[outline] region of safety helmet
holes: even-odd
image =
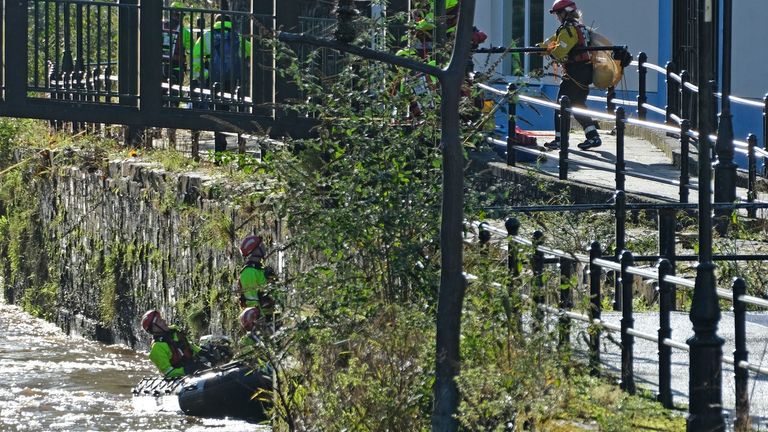
[[[169,7],[172,8],[178,9],[185,8],[184,4],[182,2],[178,1],[174,1],[170,3]]]
[[[244,238],[240,246],[240,251],[243,257],[247,257],[251,255],[258,257],[264,257],[264,250],[262,244],[262,236],[251,235]]]
[[[243,310],[239,316],[239,320],[242,327],[247,331],[251,331],[259,319],[260,317],[260,310],[256,307],[250,307]]]
[[[142,326],[145,331],[150,332],[153,325],[157,319],[161,317],[160,312],[156,310],[148,310],[144,315],[142,319]]]
[[[552,14],[562,11],[569,12],[573,12],[577,10],[576,3],[572,0],[555,0],[549,13]]]

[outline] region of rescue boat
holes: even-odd
[[[133,390],[134,396],[169,397],[177,397],[179,406],[185,414],[202,417],[229,417],[255,421],[262,421],[268,418],[266,412],[271,403],[272,378],[262,371],[256,370],[244,362],[237,361],[197,372],[193,375],[171,379],[157,378],[144,378]]]

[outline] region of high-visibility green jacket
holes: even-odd
[[[189,369],[189,365],[195,362],[197,355],[200,351],[200,347],[192,343],[188,342],[186,336],[175,326],[170,326],[170,330],[163,335],[155,336],[148,356],[165,378],[173,378],[183,376],[194,371],[186,370],[185,366]]]
[[[192,57],[192,78],[200,80],[201,76],[204,82],[209,76],[208,63],[211,55],[212,41],[212,37],[211,30],[205,30],[202,37],[198,38],[193,48]],[[250,41],[239,35],[241,51],[245,58],[250,58],[251,46]],[[221,30],[226,29],[233,30],[233,25],[231,21],[216,21],[213,26],[213,30]]]
[[[261,291],[267,282],[265,270],[259,266],[252,264],[248,264],[240,271],[239,282],[243,297],[244,307],[261,307],[260,298]]]

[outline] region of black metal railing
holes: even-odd
[[[691,143],[698,140],[698,132],[691,129],[692,98],[698,92],[698,88],[689,83],[685,71],[679,76],[671,72],[671,64],[665,69],[647,62],[645,54],[641,53],[637,64],[643,78],[648,68],[664,74],[676,82],[680,82],[680,100],[676,102],[674,88],[667,94],[672,96],[664,109],[648,104],[644,78],[640,80],[641,86],[636,102],[616,99],[611,91],[604,97],[590,96],[591,100],[605,101],[607,107],[619,105],[615,112],[607,113],[571,107],[568,98],[564,97],[557,103],[521,94],[515,85],[511,83],[505,91],[486,84],[478,84],[478,88],[499,96],[498,104],[507,103],[508,121],[508,134],[505,140],[488,137],[487,142],[506,149],[506,157],[508,165],[516,165],[516,152],[528,153],[537,158],[543,157],[544,153],[533,148],[515,145],[516,105],[521,102],[544,107],[560,112],[585,115],[605,121],[614,121],[617,133],[617,149],[615,169],[616,190],[624,190],[624,182],[627,175],[641,177],[679,187],[679,202],[688,203],[691,189],[696,189],[691,185],[689,159]],[[627,170],[624,155],[625,125],[631,125],[679,137],[681,153],[680,174],[678,179],[649,178],[647,174]],[[748,161],[747,184],[747,195],[738,199],[747,202],[755,202],[757,198],[757,158],[768,158],[768,151],[758,146],[757,136],[750,134],[746,141],[732,140],[736,151],[746,154]],[[560,116],[561,145],[558,157],[560,180],[567,180],[570,164],[599,169],[607,169],[603,166],[584,161],[569,160],[569,145],[570,115]],[[762,107],[764,119],[768,117],[768,95],[762,104],[746,99],[730,96],[732,102],[752,107]],[[675,124],[651,122],[646,119],[648,110],[657,113]],[[637,118],[628,118],[622,106],[636,107]],[[768,139],[768,119],[763,127],[764,144]],[[671,110],[679,106],[679,112],[682,117]],[[711,134],[712,143],[718,138]]]
[[[622,250],[618,256],[604,256],[599,242],[593,242],[587,252],[568,252],[546,246],[543,232],[535,231],[530,239],[520,236],[520,222],[514,217],[505,222],[505,231],[484,222],[471,222],[481,243],[489,244],[494,236],[506,242],[508,270],[513,278],[519,276],[522,263],[531,262],[530,296],[519,292],[520,297],[535,304],[533,327],[541,328],[545,319],[551,317],[557,323],[559,338],[558,347],[571,348],[572,320],[585,322],[591,326],[587,343],[589,365],[594,374],[601,370],[601,342],[604,332],[620,333],[621,362],[620,371],[622,389],[632,394],[636,391],[634,368],[634,339],[638,338],[658,343],[658,399],[666,408],[673,408],[672,375],[672,350],[689,351],[687,343],[673,339],[670,313],[676,310],[676,290],[692,290],[695,286],[694,280],[675,275],[675,261],[696,260],[696,257],[674,256],[649,256],[635,257],[630,251]],[[733,302],[735,350],[733,357],[722,356],[721,361],[734,366],[735,380],[735,404],[737,425],[749,422],[749,402],[748,387],[749,373],[768,375],[768,368],[750,363],[746,342],[747,307],[768,308],[768,300],[748,295],[746,283],[737,277],[729,289],[717,288],[717,295],[721,299]],[[645,333],[634,329],[633,290],[635,277],[658,284],[659,308],[659,326],[656,334]],[[603,288],[602,273],[613,272],[620,289],[612,295],[621,298],[621,320],[619,326],[602,321]],[[572,310],[575,303],[572,284],[563,282],[572,280],[573,270],[576,264],[582,265],[587,277],[582,278],[588,286],[586,309],[581,312]],[[586,211],[605,208],[604,204],[603,205],[559,206],[519,207],[519,211],[563,211],[565,207],[569,211]],[[556,267],[560,277],[549,279],[556,282],[557,295],[545,295],[546,289],[542,285],[547,265]],[[681,208],[693,206],[688,204],[645,204],[631,205],[636,209],[668,209],[672,206]],[[765,255],[717,255],[715,260],[767,259]],[[639,261],[650,261],[656,265],[650,267],[639,267],[634,264]],[[472,282],[478,277],[466,273],[468,281]],[[617,210],[616,217],[621,217]]]

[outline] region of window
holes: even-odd
[[[543,41],[545,37],[543,33],[545,8],[544,3],[545,0],[510,0],[511,4],[508,14],[508,21],[510,25],[505,32],[504,38],[508,41],[513,41],[519,47],[528,46],[532,46],[537,43]],[[520,55],[523,70],[528,73],[532,70],[541,69],[543,66],[543,57],[539,56],[530,56]],[[512,74],[512,60],[505,60],[505,73]]]

